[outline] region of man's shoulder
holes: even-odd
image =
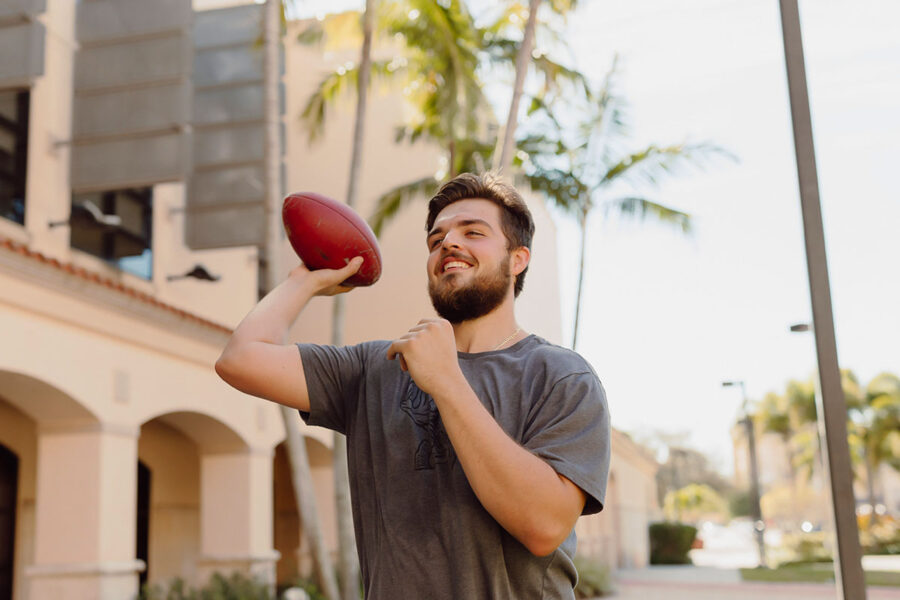
[[[360,342],[357,346],[363,354],[369,354],[382,351],[386,352],[392,342],[389,340],[369,340],[371,341]]]
[[[526,360],[531,363],[544,363],[547,369],[562,375],[580,373],[596,375],[592,366],[583,356],[571,349],[553,343],[537,335],[532,335],[531,343],[526,346],[525,351]]]
[[[350,361],[364,364],[372,362],[377,357],[386,358],[387,349],[392,342],[385,340],[375,340],[347,345],[333,345],[301,342],[296,344],[302,356],[325,360]]]

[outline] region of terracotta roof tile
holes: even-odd
[[[161,301],[151,295],[84,268],[76,266],[70,263],[63,263],[56,259],[30,249],[25,245],[6,238],[0,237],[0,248],[15,253],[94,283],[111,289],[145,303],[174,314],[186,320],[226,333],[232,333],[231,329],[222,325],[209,320]]]

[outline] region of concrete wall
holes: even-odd
[[[601,513],[580,519],[576,528],[579,535],[579,554],[606,564],[610,569],[643,567],[649,563],[649,547],[648,524],[660,518],[655,478],[658,465],[649,453],[623,433],[613,430],[610,471],[604,509]]]

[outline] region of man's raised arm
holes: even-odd
[[[263,298],[237,327],[215,365],[216,372],[226,382],[240,391],[304,411],[309,411],[309,400],[306,379],[299,353],[287,339],[289,329],[310,299],[317,295],[332,295],[352,290],[339,284],[358,271],[363,262],[362,258],[356,257],[345,268],[338,270],[325,269],[312,271],[301,265],[292,270],[288,278]]]

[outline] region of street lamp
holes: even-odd
[[[758,468],[754,426],[747,408],[747,398],[745,385],[742,381],[725,381],[720,384],[724,387],[741,387],[742,401],[741,410],[743,417],[740,422],[745,426],[748,443],[751,512],[754,523],[754,531],[758,548],[758,568],[766,567],[764,534],[765,526],[761,513]]]
[[[837,351],[816,163],[798,4],[798,0],[780,0],[785,59],[802,215],[810,295],[815,337],[820,398],[816,409],[821,408],[819,422],[823,437],[823,460],[829,480],[836,537],[835,575],[840,598],[844,600],[865,600],[866,594],[852,484],[853,480],[846,429],[846,403],[843,395]]]

